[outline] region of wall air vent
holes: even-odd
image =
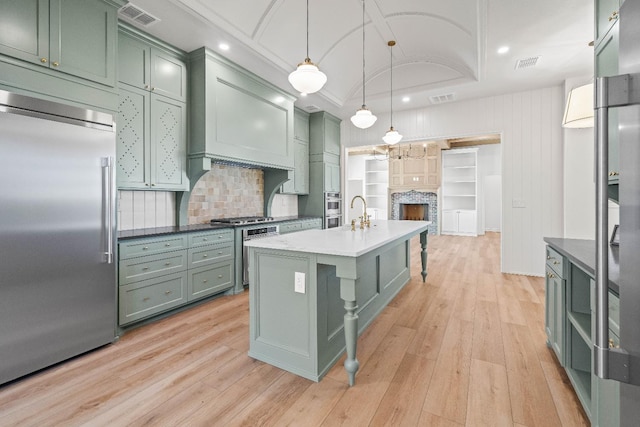
[[[531,57],[517,60],[515,67],[516,70],[534,67],[537,63],[540,58],[540,56],[534,56],[536,57]]]
[[[307,112],[311,113],[315,112],[320,111],[320,108],[317,106],[313,105],[309,105],[302,108]]]
[[[127,19],[146,27],[150,26],[160,21],[160,19],[148,13],[142,9],[137,6],[133,5],[132,3],[128,3],[119,9],[118,12],[119,16]]]
[[[430,96],[429,99],[432,105],[433,104],[440,104],[453,101],[455,100],[455,95],[454,93],[451,93],[447,94]]]

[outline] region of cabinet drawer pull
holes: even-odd
[[[550,273],[548,273],[548,277],[551,278],[555,278],[556,276],[554,274]]]
[[[219,276],[218,274],[218,278],[222,278],[224,276],[220,274]]]
[[[143,267],[142,270],[145,271],[149,270],[149,267]]]
[[[173,292],[170,290],[168,290],[164,292],[165,295],[169,295]]]
[[[142,250],[146,250],[150,249],[146,246],[142,248]]]
[[[169,247],[172,245],[170,243],[166,243],[165,246],[165,247]]]
[[[172,264],[169,262],[167,262],[163,265],[168,266]]]
[[[42,58],[40,59],[41,63],[46,64],[48,62],[46,58]]]
[[[208,241],[208,238],[205,237],[201,240],[205,241]]]
[[[203,253],[203,258],[207,258],[208,256],[209,255],[205,253],[204,255]]]
[[[209,281],[207,279],[203,279],[202,282],[202,283],[206,283]]]
[[[145,302],[150,300],[150,297],[144,297],[143,300],[143,302]]]
[[[218,255],[220,255],[224,252],[220,251],[219,250]]]

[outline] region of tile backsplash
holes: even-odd
[[[264,215],[264,172],[259,169],[250,169],[227,165],[213,164],[211,170],[201,177],[191,192],[188,209],[188,224],[206,223],[215,218]],[[120,190],[118,194],[118,230],[125,230],[171,226],[176,225],[176,193],[160,191],[130,191]],[[298,216],[297,196],[276,194],[272,203],[271,216]]]
[[[211,170],[201,177],[192,190],[188,208],[188,224],[196,224],[205,223],[216,218],[252,216],[264,216],[264,174],[262,170],[245,168],[219,164],[212,164]]]

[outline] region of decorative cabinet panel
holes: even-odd
[[[403,144],[390,147],[389,154],[389,186],[393,188],[409,188],[430,187],[436,190],[440,185],[440,147],[436,144]]]
[[[117,182],[119,188],[135,189],[180,190],[188,190],[188,180],[186,174],[186,107],[184,103],[137,89],[124,86],[120,87],[117,135]]]
[[[340,165],[334,163],[324,162],[324,184],[325,192],[340,192],[341,187],[340,182]]]
[[[191,118],[189,155],[194,158],[199,157],[210,158],[289,170],[294,170],[294,97],[244,69],[221,57],[207,48],[202,48],[190,53],[189,71],[190,101]]]
[[[93,81],[111,87],[115,87],[115,65],[117,22],[116,10],[114,6],[102,0],[12,0],[0,2],[0,43],[0,53],[74,76]]]
[[[310,157],[311,161],[319,161],[327,154],[338,157],[341,155],[340,132],[340,120],[326,112],[318,112],[310,115],[309,120]]]
[[[187,66],[178,55],[172,54],[168,51],[155,47],[131,34],[127,28],[122,27],[119,34],[119,44],[118,48],[119,62],[119,81],[126,84],[180,101],[186,102],[187,94]]]
[[[144,42],[139,34],[132,34],[132,30],[122,27],[119,36],[120,43],[119,56],[120,75],[117,136],[117,184],[120,189],[146,189],[176,191],[188,190],[189,183],[186,173],[187,118],[185,101],[186,93],[186,66],[176,55],[156,47],[152,41]],[[157,69],[165,69],[164,74],[153,71]]]

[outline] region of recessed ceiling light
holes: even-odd
[[[404,96],[402,99],[403,102],[406,103],[410,101],[412,99],[408,96]]]
[[[230,46],[226,43],[220,43],[219,46],[220,49],[224,51],[225,51],[229,50]]]
[[[504,54],[508,52],[509,51],[509,47],[507,46],[503,46],[499,48],[498,48],[497,52],[500,54]]]

